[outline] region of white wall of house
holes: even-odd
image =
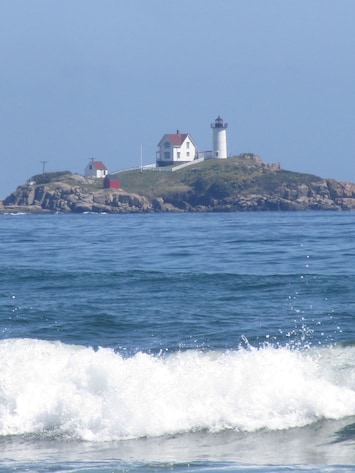
[[[178,163],[190,162],[194,160],[196,155],[196,147],[193,141],[189,135],[187,135],[183,142],[179,145],[174,145],[169,138],[169,135],[165,135],[159,144],[159,149],[157,158],[157,161],[165,162]]]
[[[85,169],[84,174],[87,177],[97,177],[96,174],[96,170],[94,166],[91,163],[87,165]]]
[[[108,170],[106,169],[97,169],[93,163],[91,161],[86,167],[84,173],[85,176],[88,177],[104,178],[108,173]]]
[[[173,150],[174,152],[173,157],[173,161],[176,162],[189,162],[194,160],[195,158],[196,153],[196,149],[194,145],[189,136],[187,136],[187,137],[184,141],[180,147],[174,147]]]
[[[104,178],[108,173],[108,171],[106,170],[96,170],[96,177],[100,178]]]

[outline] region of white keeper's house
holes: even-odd
[[[107,174],[108,176],[108,170],[102,161],[95,161],[92,157],[89,163],[86,167],[84,173],[85,177],[89,177],[104,178]]]
[[[197,148],[195,143],[189,134],[183,134],[178,131],[174,134],[165,134],[159,143],[156,159],[156,164],[158,167],[170,165],[187,163],[193,161],[197,156]]]

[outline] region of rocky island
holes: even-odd
[[[95,212],[104,213],[161,212],[214,212],[324,210],[355,210],[355,184],[318,177],[314,175],[287,171],[280,168],[279,164],[269,164],[262,161],[260,157],[253,154],[244,154],[226,159],[211,159],[196,163],[175,171],[171,168],[140,169],[117,173],[116,177],[120,182],[120,189],[103,189],[103,179],[87,178],[67,171],[35,175],[4,199],[0,206],[0,213],[20,212],[29,213],[74,213]]]

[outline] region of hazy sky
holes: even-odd
[[[355,0],[0,0],[0,163],[0,198],[4,198],[31,176],[42,172],[42,161],[47,161],[45,171],[67,170],[82,173],[90,157],[103,161],[111,172],[139,165],[141,144],[143,151],[143,164],[155,162],[157,144],[164,133],[189,132],[201,150],[211,149],[212,135],[210,125],[219,113],[228,124],[227,137],[229,153],[253,152],[269,163],[279,161],[282,168],[355,182],[355,65]]]

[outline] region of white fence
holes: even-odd
[[[114,172],[110,172],[110,174],[115,174],[132,171],[135,170],[147,171],[164,172],[173,172],[178,170],[204,161],[204,158],[199,158],[189,162],[178,165],[170,167],[171,166],[156,167],[155,164],[152,164],[141,167],[135,167],[123,169]]]

